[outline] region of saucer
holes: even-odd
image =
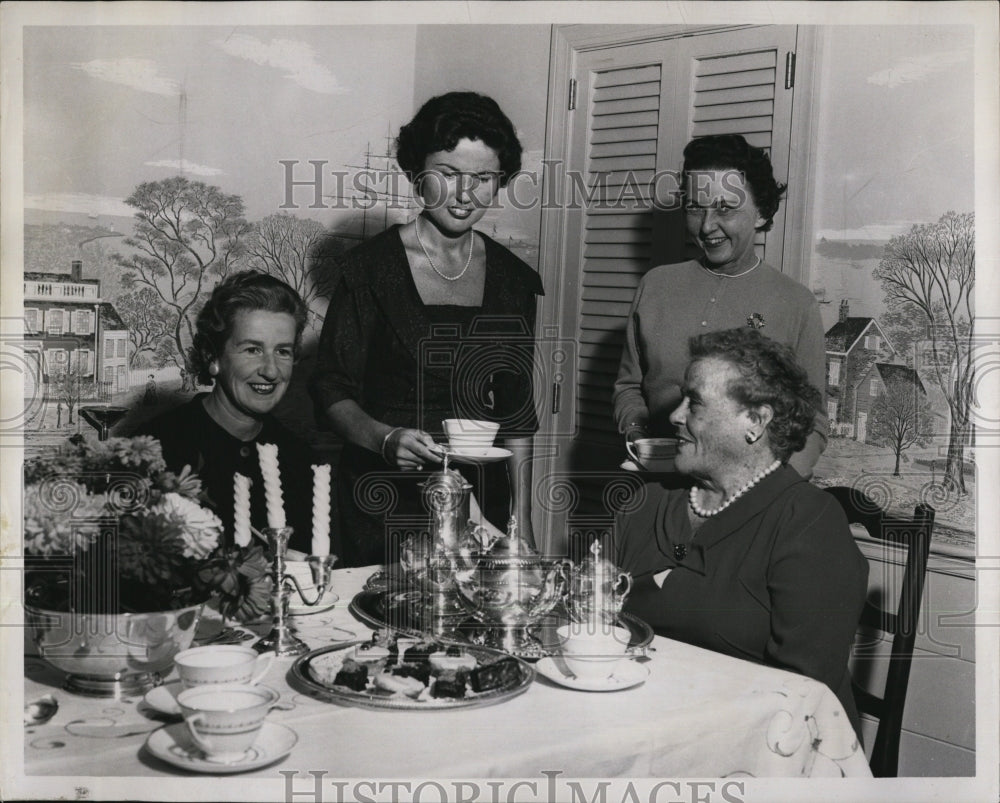
[[[185,689],[180,680],[176,680],[155,687],[146,693],[143,699],[146,705],[158,712],[165,715],[179,717],[182,713],[176,699],[178,694]]]
[[[467,447],[457,448],[447,447],[444,451],[446,452],[450,461],[454,462],[472,464],[485,464],[499,461],[511,457],[512,451],[498,447]]]
[[[650,673],[648,667],[631,660],[624,660],[619,664],[612,677],[595,680],[582,680],[569,673],[564,672],[552,657],[544,657],[535,664],[536,672],[548,679],[560,685],[577,690],[601,692],[618,691],[634,687],[644,682]]]
[[[309,606],[304,603],[298,593],[294,591],[289,597],[288,614],[292,616],[298,616],[319,613],[333,608],[339,599],[338,595],[332,591],[328,590],[320,601],[314,606]],[[316,592],[314,587],[311,588],[307,587],[303,589],[308,597],[312,598]]]
[[[173,765],[190,771],[213,774],[229,774],[243,772],[266,766],[283,758],[289,754],[297,742],[296,732],[284,725],[265,721],[254,745],[237,761],[226,763],[208,760],[201,751],[193,745],[186,723],[182,722],[162,727],[151,733],[146,742],[147,749],[156,757]]]
[[[619,468],[623,470],[636,473],[665,474],[676,473],[675,465],[673,458],[666,460],[660,458],[650,459],[647,464],[638,464],[629,457],[620,464]]]

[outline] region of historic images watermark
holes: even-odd
[[[688,207],[738,207],[747,200],[741,170],[698,170],[685,174],[678,170],[661,170],[648,175],[630,170],[586,173],[576,170],[566,170],[561,160],[542,160],[542,171],[523,170],[507,177],[505,206],[520,211],[541,207],[550,209],[643,210],[671,211]],[[326,170],[327,160],[279,160],[283,192],[280,210],[291,210],[299,208],[368,211],[383,203],[390,209],[403,210],[412,208],[408,200],[411,183],[399,169],[366,168],[356,171]],[[441,191],[454,182],[460,195],[479,208],[500,208],[499,195],[495,193],[477,195],[473,192],[486,183],[500,184],[497,174],[444,173],[428,171],[415,177],[413,184],[435,183]],[[449,192],[426,192],[426,196],[442,198],[442,205],[454,202]],[[372,187],[385,188],[376,193]]]
[[[326,770],[278,770],[284,781],[284,800],[288,803],[342,803],[349,801],[364,803],[411,801],[417,803],[594,803],[742,803],[746,798],[745,782],[736,780],[700,781],[659,780],[648,784],[632,781],[622,782],[563,779],[561,770],[542,770],[543,779],[512,779],[481,781],[467,780],[440,780],[406,781],[328,779]]]

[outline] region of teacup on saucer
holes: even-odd
[[[280,760],[289,754],[297,742],[297,733],[286,725],[265,721],[256,740],[239,760],[228,763],[209,761],[191,740],[186,724],[182,722],[168,725],[153,731],[147,739],[146,748],[154,756],[168,763],[189,771],[218,775],[244,772],[264,767]]]
[[[631,635],[627,628],[612,625],[601,622],[586,622],[564,625],[558,628],[557,632],[561,647],[561,657],[568,669],[580,680],[598,680],[610,677],[624,657],[629,644]]]
[[[267,715],[281,695],[269,687],[243,683],[198,686],[186,689],[178,694],[177,701],[189,731],[191,739],[209,761],[226,764],[242,761],[254,743]]]

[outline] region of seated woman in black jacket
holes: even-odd
[[[168,468],[179,472],[186,464],[198,474],[211,504],[224,525],[224,545],[234,544],[234,474],[239,473],[252,479],[250,522],[257,529],[267,526],[264,486],[256,444],[276,444],[287,525],[295,529],[289,546],[307,552],[311,544],[311,500],[312,488],[310,448],[270,415],[288,388],[306,320],[306,307],[297,293],[284,282],[263,273],[248,271],[230,276],[216,287],[198,315],[191,359],[200,384],[214,383],[211,392],[198,394],[190,401],[143,424],[138,433],[159,438]]]

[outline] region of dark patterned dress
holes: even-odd
[[[390,426],[423,429],[444,443],[442,419],[456,417],[497,421],[501,426],[497,441],[531,435],[538,429],[532,386],[536,297],[544,292],[537,273],[510,252],[479,232],[486,245],[486,272],[482,306],[425,305],[418,294],[397,225],[354,249],[337,264],[338,277],[319,342],[316,371],[309,384],[321,425],[331,404],[352,398],[369,416]],[[346,442],[337,471],[337,491],[341,517],[340,542],[335,548],[345,566],[370,565],[395,559],[386,525],[426,517],[420,486],[427,472],[402,472],[387,464],[381,455]],[[503,527],[510,512],[511,488],[505,461],[484,466],[461,467],[488,518]]]

